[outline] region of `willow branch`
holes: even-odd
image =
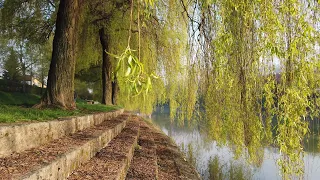
[[[131,5],[130,20],[130,25],[129,32],[128,43],[128,47],[130,47],[131,35],[132,26],[133,16],[133,8],[134,0],[131,0]]]
[[[141,56],[141,35],[140,20],[140,3],[138,0],[138,57],[140,61],[141,57],[140,59]]]

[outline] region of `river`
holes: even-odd
[[[264,153],[261,164],[258,166],[249,165],[244,158],[234,159],[234,154],[228,147],[222,146],[219,147],[215,141],[209,140],[201,134],[197,128],[194,128],[185,126],[181,127],[171,122],[168,113],[154,113],[151,119],[162,131],[173,139],[183,152],[184,151],[189,160],[194,164],[203,179],[210,179],[210,163],[210,159],[218,158],[219,162],[219,165],[225,174],[232,163],[233,167],[240,166],[243,170],[242,174],[245,178],[243,179],[271,180],[281,179],[281,178],[277,164],[277,160],[279,157],[279,152],[276,148],[270,147],[264,148]],[[305,167],[305,171],[304,178],[310,180],[316,180],[320,179],[320,153],[317,147],[317,143],[311,139],[306,146],[306,152],[304,157]]]

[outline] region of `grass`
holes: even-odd
[[[19,106],[5,105],[0,105],[0,122],[3,123],[14,122],[29,121],[33,120],[38,121],[44,121],[48,120],[57,119],[58,117],[62,117],[79,115],[83,114],[78,110],[73,111],[69,111],[57,109],[42,109],[42,110],[31,108],[27,108]]]
[[[9,93],[0,91],[0,105],[17,105],[22,106],[20,105],[27,106],[31,106],[39,102],[40,100],[40,96],[32,94],[16,93],[18,92],[13,93]]]
[[[46,121],[56,119],[60,117],[76,116],[80,115],[89,114],[97,112],[106,112],[118,109],[121,107],[113,106],[109,106],[98,104],[91,105],[82,100],[77,100],[77,110],[73,110],[71,111],[67,110],[55,109],[35,109],[31,107],[40,101],[40,96],[30,94],[14,93],[6,93],[0,91],[0,123],[22,122],[25,121]]]
[[[108,106],[101,104],[95,104],[93,105],[81,103],[77,103],[77,108],[83,112],[87,112],[86,111],[90,113],[91,112],[103,112],[110,111],[122,108],[119,106]]]

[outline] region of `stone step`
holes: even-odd
[[[8,124],[2,123],[0,125],[0,158],[10,155],[15,152],[22,152],[25,150],[37,147],[44,144],[48,143],[53,140],[58,139],[64,136],[69,135],[100,124],[106,120],[109,120],[123,113],[123,109],[115,111],[100,113],[75,117],[60,118],[60,119],[44,122],[38,122],[12,123]]]
[[[92,127],[68,136],[65,136],[59,139],[53,141],[45,145],[27,150],[21,153],[14,153],[8,157],[0,158],[0,179],[6,180],[13,179],[50,179],[54,180],[61,179],[66,179],[72,172],[83,164],[87,162],[103,148],[115,137],[119,134],[126,125],[126,123],[130,117],[127,113],[111,120],[102,122],[100,125]]]
[[[201,179],[195,168],[188,162],[187,162],[185,157],[180,151],[176,144],[167,136],[161,132],[159,131],[155,131],[150,135],[154,137],[154,141],[157,147],[157,151],[156,152],[157,156],[158,172],[158,179],[161,180],[173,179],[190,180],[199,180]]]
[[[87,163],[82,166],[71,174],[68,179],[70,180],[89,179],[102,179],[106,180],[111,179],[121,180],[125,179],[131,160],[133,156],[134,150],[136,146],[139,132],[139,128],[140,124],[136,117],[135,117],[128,121],[126,126],[121,133],[110,142],[107,147],[104,148],[99,152]]]
[[[127,180],[154,179],[158,179],[158,167],[157,163],[156,146],[153,138],[151,135],[152,131],[149,126],[148,126],[143,122],[141,122],[140,128],[140,132],[138,140],[138,148],[135,150],[132,162],[128,171],[127,177],[126,178]]]

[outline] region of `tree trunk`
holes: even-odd
[[[56,29],[54,38],[53,43],[53,47],[52,58],[48,75],[47,89],[40,103],[37,107],[56,107],[64,109],[75,109],[76,107],[74,99],[74,78],[76,57],[77,31],[77,27],[79,23],[79,18],[81,10],[81,0],[60,0],[56,23]]]
[[[41,86],[40,95],[43,95],[43,91],[44,85],[42,80],[41,84],[42,82]]]
[[[109,49],[108,44],[109,38],[107,33],[105,33],[105,29],[103,28],[99,30],[100,40],[102,47],[102,55],[103,59],[102,68],[102,90],[103,88],[102,97],[102,104],[111,105],[112,103],[112,79],[111,75],[112,67],[111,61],[109,55],[104,51],[108,51]]]
[[[116,75],[114,75],[114,79],[112,83],[112,104],[115,105],[117,104],[118,94],[119,90],[119,86],[118,84]]]
[[[41,59],[41,89],[40,94],[43,95],[44,81],[45,81],[44,78],[45,78],[44,75],[45,77],[44,72],[44,66],[43,59]]]
[[[24,61],[23,60],[23,53],[22,48],[23,48],[21,44],[20,43],[19,57],[22,73],[22,92],[25,93],[26,93],[26,65]]]

